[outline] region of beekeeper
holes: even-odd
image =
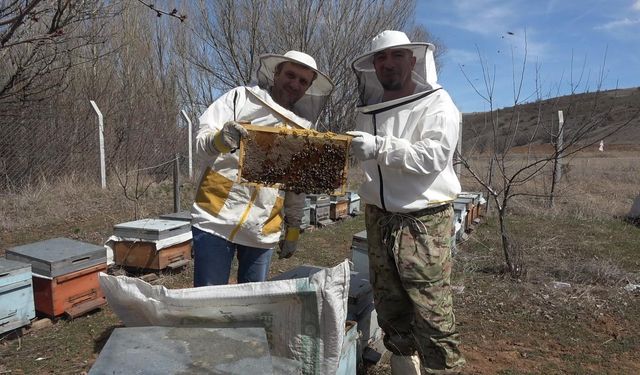
[[[275,188],[243,184],[236,182],[239,164],[239,152],[235,152],[242,137],[248,133],[240,123],[269,126],[283,123],[292,126],[312,128],[333,88],[333,84],[327,76],[318,70],[315,60],[307,54],[297,51],[289,51],[283,55],[269,54],[260,56],[256,77],[258,86],[243,86],[235,88],[219,97],[201,116],[199,129],[196,139],[197,154],[203,158],[205,166],[192,208],[192,221],[194,260],[194,286],[228,284],[233,257],[237,256],[239,267],[237,277],[237,283],[265,281],[274,247],[280,241],[279,258],[290,258],[296,250],[303,212],[305,195],[281,191]],[[284,241],[279,240],[284,226]]]
[[[393,374],[420,374],[420,363],[427,373],[455,373],[466,363],[459,350],[459,336],[456,330],[450,282],[452,264],[451,247],[454,214],[452,203],[461,189],[452,164],[459,133],[459,112],[448,93],[438,84],[432,44],[412,42],[401,31],[385,31],[373,38],[370,52],[356,58],[351,65],[358,79],[361,105],[357,108],[356,131],[348,133],[354,136],[350,153],[360,160],[366,176],[358,192],[364,204],[371,278],[379,324],[385,332],[384,341],[386,348],[392,352],[391,362]]]

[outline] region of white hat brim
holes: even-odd
[[[333,91],[334,85],[330,78],[317,69],[298,60],[292,59],[282,55],[272,54],[265,54],[260,56],[260,66],[257,70],[262,72],[265,76],[269,78],[271,85],[273,82],[273,77],[277,66],[283,62],[291,62],[305,67],[312,70],[318,74],[316,78],[312,83],[308,90],[307,88],[306,95],[324,96],[328,95]]]
[[[424,42],[414,42],[412,43],[395,45],[391,46],[387,46],[370,51],[357,57],[353,60],[351,65],[353,69],[360,71],[369,71],[374,70],[373,63],[373,55],[378,52],[388,49],[407,49],[412,50],[415,56],[424,56],[427,49],[435,50],[435,46],[433,44]]]

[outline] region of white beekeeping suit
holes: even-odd
[[[411,79],[416,83],[415,94],[388,101],[382,101],[383,88],[376,76],[372,58],[377,49],[353,61],[352,67],[358,79],[361,104],[357,109],[356,130],[373,134],[376,138],[375,158],[362,162],[366,178],[360,189],[359,194],[364,202],[392,212],[410,212],[452,201],[461,190],[452,162],[459,131],[459,112],[449,95],[437,82],[436,69],[433,54],[433,44],[416,42],[407,44],[379,45],[377,51],[392,47],[410,49],[416,59]],[[386,38],[387,43],[394,38]]]
[[[246,122],[255,125],[271,126],[283,123],[295,127],[312,128],[333,88],[333,84],[327,76],[317,70],[314,60],[305,53],[290,51],[283,55],[268,54],[261,56],[256,75],[258,85],[237,87],[220,96],[199,118],[200,125],[196,141],[197,153],[205,159],[206,164],[192,209],[192,223],[194,227],[241,245],[262,248],[272,248],[280,238],[283,219],[291,226],[299,228],[304,206],[304,194],[280,191],[274,188],[237,183],[239,160],[238,152],[220,153],[214,146],[214,137],[228,121]],[[289,110],[276,103],[270,94],[275,68],[281,62],[293,62],[307,67],[316,73],[316,78],[301,99]]]
[[[370,275],[380,326],[384,332],[384,345],[391,353],[391,370],[394,375],[419,375],[422,369],[426,373],[455,373],[464,365],[465,361],[459,349],[459,335],[456,330],[450,282],[452,265],[450,244],[453,231],[454,212],[451,203],[462,190],[452,165],[459,134],[459,112],[447,92],[438,86],[432,45],[427,43],[412,43],[402,31],[386,30],[374,37],[370,51],[354,60],[352,67],[359,81],[361,106],[357,108],[356,131],[347,133],[353,136],[350,149],[352,155],[362,162],[365,178],[358,192],[365,203],[365,213]]]

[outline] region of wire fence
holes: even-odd
[[[0,129],[0,192],[18,192],[24,188],[44,180],[50,181],[60,177],[71,175],[79,176],[88,181],[95,181],[99,186],[101,179],[100,146],[97,114],[85,104],[86,108],[64,121],[53,113],[46,110],[39,113],[26,113],[5,123]],[[187,174],[189,163],[189,128],[177,112],[168,120],[145,118],[133,121],[106,114],[104,118],[104,154],[107,180],[126,181],[128,177],[138,174],[149,175],[158,182],[172,177],[176,155],[180,155],[180,170],[183,175]]]

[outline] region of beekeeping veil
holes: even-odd
[[[412,75],[412,79],[417,85],[415,93],[406,99],[420,94],[426,91],[430,91],[441,87],[437,82],[437,76],[434,55],[435,46],[429,43],[419,42],[411,42],[405,33],[399,31],[385,30],[372,39],[370,51],[356,58],[352,63],[352,67],[358,79],[358,87],[361,101],[360,105],[369,105],[379,103],[382,99],[384,90],[377,77],[373,63],[374,54],[389,48],[399,48],[411,50],[416,60]]]
[[[287,52],[283,55],[273,54],[265,54],[260,56],[258,69],[256,73],[258,84],[263,89],[268,90],[274,85],[274,74],[278,65],[284,62],[290,62],[304,66],[312,70],[317,74],[316,78],[307,90],[305,94],[293,107],[292,112],[304,118],[313,123],[315,123],[331,93],[334,87],[333,82],[323,73],[318,70],[314,58],[302,52],[292,50]]]

